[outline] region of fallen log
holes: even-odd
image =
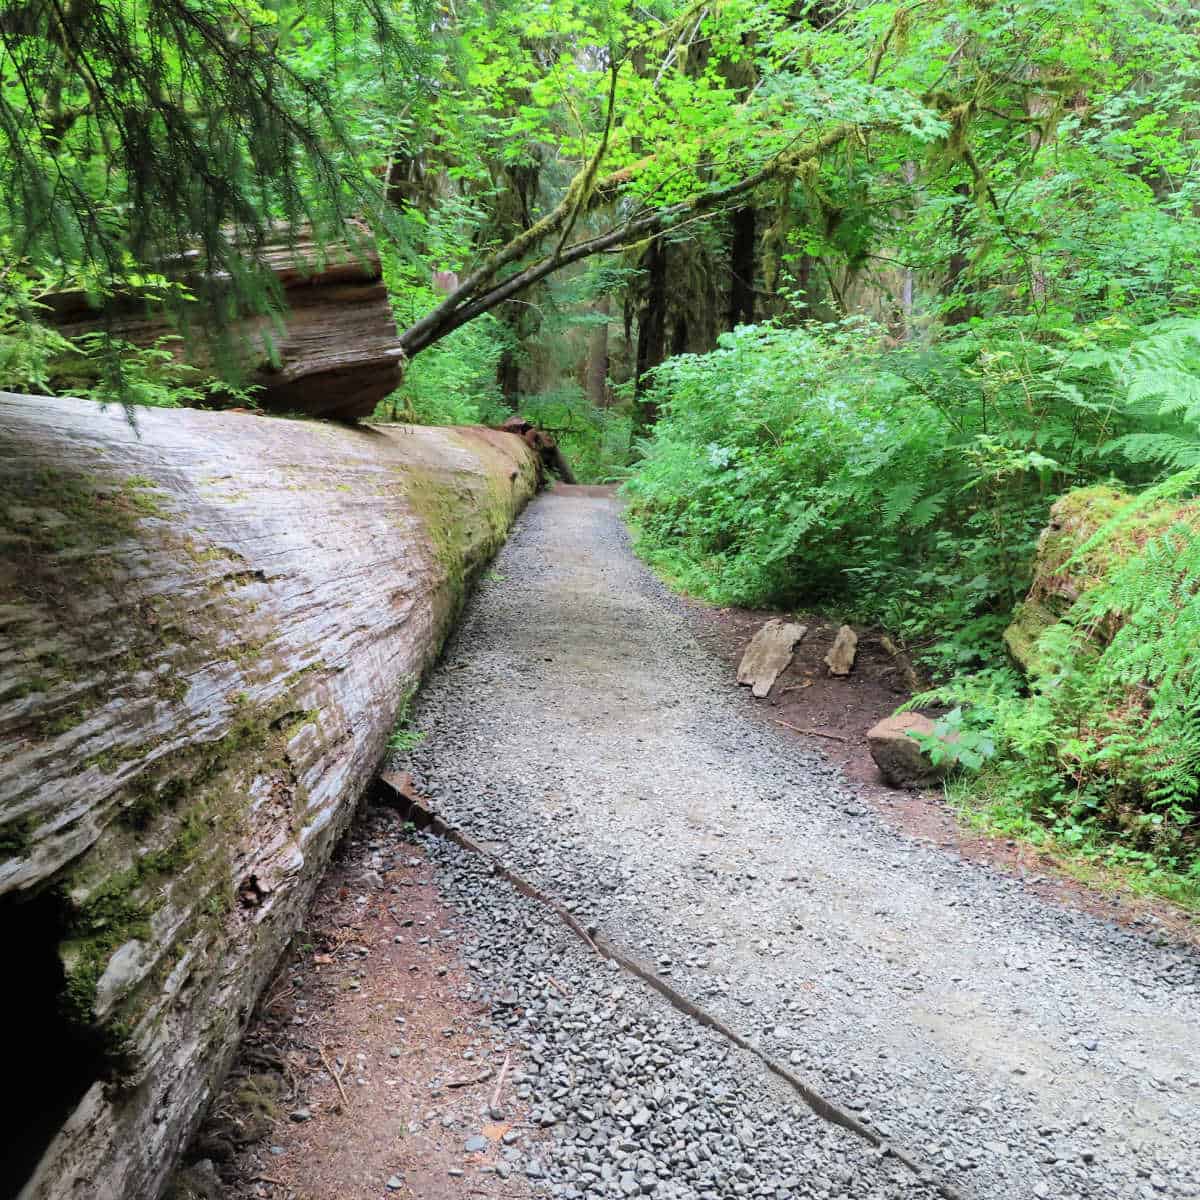
[[[299,926],[334,845],[379,764],[398,713],[440,646],[466,588],[537,485],[538,463],[521,438],[478,428],[349,428],[234,413],[143,410],[133,426],[122,413],[80,401],[0,394],[0,925],[13,982],[6,997],[10,1076],[21,1081],[18,1110],[6,1122],[0,1193],[30,1199],[154,1200],[227,1068],[246,1021],[284,946]]]
[[[362,244],[321,246],[309,236],[280,240],[260,251],[260,264],[276,277],[286,308],[281,314],[252,316],[240,321],[229,352],[239,363],[260,407],[268,411],[341,419],[366,418],[402,381],[404,360],[377,252],[368,246],[365,231]],[[99,330],[144,349],[176,331],[164,307],[116,306],[102,313],[89,309],[82,293],[65,293],[50,299],[60,333],[73,338]],[[176,358],[211,374],[214,347],[199,336],[168,344]],[[76,365],[65,364],[67,375],[61,382],[68,388],[81,386],[70,375],[89,368],[85,359]]]
[[[575,485],[577,481],[569,464],[553,436],[518,414],[508,418],[498,427],[501,431],[514,434],[523,438],[532,451],[538,455],[546,471],[555,474],[564,484]]]

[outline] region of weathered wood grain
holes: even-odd
[[[248,383],[258,388],[255,400],[265,410],[343,419],[366,418],[402,381],[403,358],[378,256],[366,240],[360,245],[336,244],[325,248],[303,236],[263,248],[262,265],[276,276],[287,308],[277,317],[262,315],[240,322],[231,351],[244,367]],[[62,334],[73,337],[103,328],[118,338],[144,348],[174,332],[165,308],[99,314],[88,309],[81,294],[57,296],[53,304]],[[212,347],[201,337],[167,344],[177,357],[204,371],[211,365]]]
[[[437,651],[470,576],[487,560],[536,485],[536,459],[520,438],[481,429],[351,428],[230,413],[141,411],[134,428],[121,412],[71,400],[0,395],[0,897],[58,897],[67,1011],[104,1040],[96,1077],[22,1194],[27,1200],[155,1198],[228,1062],[263,983],[304,913],[336,840],[380,761],[399,707]]]

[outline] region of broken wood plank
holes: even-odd
[[[772,718],[775,723],[796,733],[845,743],[850,740],[842,735],[830,732],[809,728],[800,727],[778,719]]]
[[[737,674],[738,685],[750,686],[755,697],[762,698],[767,696],[779,675],[790,663],[796,646],[806,634],[807,626],[774,618],[765,623],[754,636],[742,657]]]

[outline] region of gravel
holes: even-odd
[[[903,837],[854,796],[836,768],[748,716],[745,697],[692,635],[681,608],[632,555],[612,500],[552,492],[531,506],[474,599],[414,712],[426,741],[396,760],[439,811],[604,934],[874,1129],[911,1153],[964,1196],[1062,1199],[1200,1196],[1200,958],[1185,947],[1155,943],[1095,918],[1047,905],[1011,879]],[[815,1116],[750,1056],[666,1005],[653,991],[589,953],[556,919],[457,848],[429,839],[446,899],[466,915],[468,963],[499,1027],[524,1053],[525,1077],[514,1081],[546,1121],[536,1160],[512,1145],[514,1167],[559,1197],[883,1197],[933,1194],[900,1164]]]

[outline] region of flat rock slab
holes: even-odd
[[[849,625],[841,625],[831,649],[824,659],[831,675],[840,676],[848,676],[853,667],[857,652],[858,636]]]
[[[765,623],[754,636],[744,654],[738,669],[737,680],[739,685],[750,686],[755,697],[762,698],[767,696],[779,675],[791,661],[795,647],[807,633],[807,626],[774,618]]]

